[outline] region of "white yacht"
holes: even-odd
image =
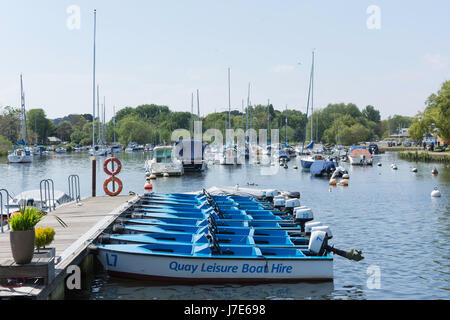
[[[65,203],[72,201],[69,195],[59,190],[54,190],[54,199],[45,199],[45,194],[43,192],[41,195],[41,190],[37,189],[38,190],[31,190],[25,191],[17,195],[9,200],[8,204],[5,204],[5,208],[9,209],[10,214],[11,213],[20,209],[20,207],[28,206],[32,206],[41,209],[45,209],[51,206],[57,207]],[[44,197],[44,200],[40,197]]]
[[[146,160],[145,165],[146,172],[157,175],[162,175],[166,174],[171,175],[183,175],[184,171],[183,164],[181,160],[175,157],[175,147],[171,146],[158,146],[153,149],[153,158],[150,160]]]
[[[29,148],[24,147],[26,148],[16,148],[12,153],[8,154],[8,162],[13,163],[31,163],[32,161],[32,153]]]
[[[108,152],[108,149],[101,145],[95,145],[94,147],[90,149],[90,155],[93,156],[106,156]]]

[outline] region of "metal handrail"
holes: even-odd
[[[45,179],[40,181],[40,191],[41,203],[43,204],[43,208],[41,209],[44,209],[44,204],[46,209],[47,208],[48,208],[50,212],[56,208],[55,196],[54,189],[54,183],[52,179]],[[42,184],[44,184],[44,197],[43,199],[42,193],[43,189],[42,188]],[[51,190],[50,187],[50,182],[51,184]],[[48,200],[48,204],[47,206],[47,202]]]
[[[7,189],[0,189],[0,229],[2,233],[4,232],[3,225],[3,191],[6,195],[6,202],[7,220],[7,224],[8,230],[10,230],[9,219],[9,211],[8,200],[9,198],[13,199],[12,198]]]
[[[69,195],[71,199],[72,200],[76,200],[77,204],[81,199],[80,184],[80,180],[78,175],[71,175],[68,177],[69,191]]]

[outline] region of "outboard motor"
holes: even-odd
[[[286,201],[284,196],[276,196],[273,198],[273,202],[274,208],[279,209],[285,206]]]
[[[120,234],[124,232],[124,227],[120,224],[114,224],[112,228],[112,233],[115,233]]]
[[[325,256],[328,252],[332,252],[347,259],[352,260],[359,261],[365,258],[362,255],[362,251],[358,250],[352,249],[348,252],[338,249],[328,245],[329,238],[326,231],[320,230],[314,230],[311,234],[308,249],[311,255],[318,256]]]
[[[98,238],[98,242],[101,244],[110,244],[110,235],[108,234],[101,234]]]
[[[311,253],[312,254],[316,256],[322,256],[326,254],[326,250],[328,246],[328,240],[327,233],[324,231],[319,231],[321,230],[312,232],[309,243],[308,249]]]
[[[292,214],[293,213],[295,208],[298,207],[300,207],[300,200],[297,198],[293,198],[295,199],[289,199],[285,201],[285,205],[286,211]]]
[[[331,230],[328,226],[324,226],[320,225],[322,226],[316,226],[312,227],[311,231],[312,233],[316,231],[322,231],[326,232],[328,239],[332,239],[333,236]]]
[[[278,195],[278,190],[274,189],[269,189],[271,190],[265,190],[265,200],[266,200],[270,202],[272,202],[274,198],[274,197]]]
[[[306,207],[300,207],[298,208],[294,208],[294,223],[299,224],[301,229],[301,233],[305,231],[305,223],[309,221],[313,220],[314,217],[311,209]]]
[[[305,232],[306,236],[310,236],[312,231],[313,226],[314,227],[321,226],[322,224],[321,222],[317,221],[315,222],[307,222],[305,225]]]
[[[142,213],[137,213],[133,212],[135,213],[131,213],[131,215],[130,215],[132,219],[142,219],[144,218],[144,214]]]

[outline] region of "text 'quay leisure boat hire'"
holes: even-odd
[[[330,229],[317,222],[312,222],[312,209],[301,206],[298,198],[291,199],[281,195],[275,190],[268,190],[262,198],[227,195],[210,195],[205,189],[202,194],[159,194],[151,193],[143,196],[124,213],[129,218],[119,218],[119,228],[113,228],[113,233],[100,235],[97,245],[91,247],[108,273],[118,276],[180,282],[269,282],[313,280],[329,281],[333,280],[333,253],[357,261],[363,258],[360,251],[346,252],[327,245],[332,236]],[[133,218],[136,212],[139,218]]]

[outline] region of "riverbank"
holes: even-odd
[[[378,146],[379,150],[380,151],[384,152],[389,151],[408,151],[413,152],[423,150],[423,147],[410,147],[398,146],[388,147]]]
[[[421,151],[417,150],[413,152],[408,151],[408,152],[404,151],[398,153],[399,158],[406,160],[413,161],[436,162],[450,163],[450,153],[448,152],[435,152]]]

